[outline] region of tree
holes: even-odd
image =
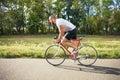
[[[120,11],[115,11],[109,20],[109,25],[111,26],[110,29],[112,35],[113,33],[116,34],[120,34]]]
[[[29,15],[27,20],[28,20],[27,26],[28,24],[28,30],[31,34],[35,34],[40,33],[38,32],[44,33],[44,27],[45,29],[44,24],[44,19],[46,14],[45,13],[45,6],[43,4],[43,0],[37,1],[31,0],[31,5],[33,6],[28,7],[29,12],[28,15]]]
[[[5,20],[4,21],[6,8],[6,2],[8,1],[4,0],[1,0],[0,3],[0,35],[1,35],[5,34],[4,29],[4,25],[3,24]]]
[[[119,16],[120,12],[120,4],[119,0],[1,0],[0,3],[0,34],[28,34],[49,33],[54,33],[58,32],[57,28],[55,26],[51,26],[48,20],[48,18],[51,14],[55,14],[59,19],[60,17],[68,20],[78,27],[78,33],[95,34],[119,34],[120,28],[119,20],[120,18]]]

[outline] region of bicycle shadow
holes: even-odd
[[[120,75],[120,68],[104,67],[105,66],[87,66],[77,67],[64,65],[59,65],[61,66],[57,66],[55,67],[69,70],[80,71],[87,72],[96,73],[103,74],[107,74]]]

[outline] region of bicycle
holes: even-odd
[[[65,47],[60,43],[57,44],[53,44],[48,47],[45,52],[45,58],[48,63],[54,66],[57,66],[63,63],[67,57],[70,57],[66,55],[67,52],[70,56],[72,53],[71,49],[70,51],[71,48],[69,47]],[[73,43],[76,44],[79,48],[78,47],[79,50],[77,54],[77,55],[81,57],[78,59],[73,59],[73,60],[77,61],[75,60],[79,60],[78,61],[81,65],[88,66],[89,66],[95,63],[97,59],[98,55],[97,50],[92,46],[83,44],[82,41],[83,37],[84,37],[86,36],[81,36],[80,39],[75,39],[73,40],[72,38],[71,42],[75,42]]]

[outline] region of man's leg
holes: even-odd
[[[73,48],[73,49],[77,49],[77,47],[74,43],[70,43],[72,42],[64,37],[61,42],[64,46],[69,46]]]
[[[76,48],[78,48],[80,44],[80,40],[78,39],[79,40],[75,39],[72,39],[71,42],[72,43],[78,47]]]
[[[74,43],[70,43],[72,42],[68,40],[69,39],[63,38],[61,42],[65,47],[68,46],[73,48],[74,50],[72,52],[71,57],[74,59],[79,59],[80,58],[76,53],[78,52],[78,48]]]

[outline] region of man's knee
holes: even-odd
[[[65,44],[65,40],[61,40],[61,43],[64,44]]]
[[[68,40],[65,38],[64,37],[61,41],[61,43],[65,45]]]

